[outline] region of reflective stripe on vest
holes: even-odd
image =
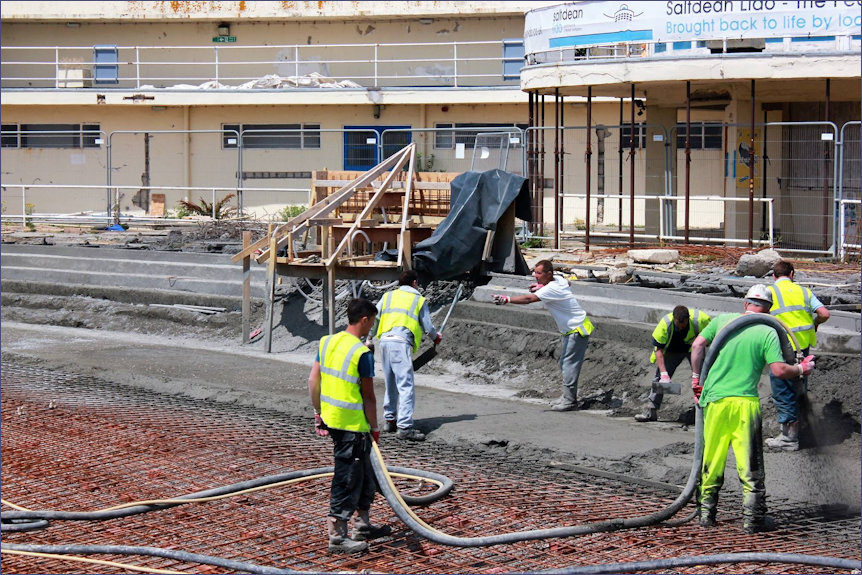
[[[565,336],[577,333],[582,336],[585,337],[589,336],[594,330],[594,326],[591,322],[588,317],[584,317],[586,318],[577,326],[569,331],[560,335]]]
[[[414,336],[413,347],[414,352],[419,349],[423,332],[419,319],[419,311],[426,300],[422,296],[402,289],[398,289],[386,293],[382,298],[379,323],[377,333],[378,339],[395,327],[404,327],[410,330]]]
[[[321,417],[328,426],[348,431],[365,432],[371,430],[365,415],[360,388],[360,379],[358,366],[361,356],[370,350],[357,338],[345,331],[321,339],[319,349],[319,359],[321,374]]]
[[[773,297],[773,304],[769,314],[777,317],[786,325],[795,336],[802,349],[816,345],[816,333],[812,315],[809,311],[810,305],[811,293],[809,289],[798,285],[788,280],[777,282],[769,288]]]

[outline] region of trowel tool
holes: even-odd
[[[413,367],[414,371],[418,369],[426,364],[437,355],[436,344],[418,356],[413,361]],[[452,303],[438,331],[441,335],[445,326],[461,295],[463,286],[459,283]]]

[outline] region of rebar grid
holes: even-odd
[[[257,409],[166,396],[89,377],[2,362],[2,498],[30,509],[91,511],[131,501],[172,497],[273,474],[332,465],[331,443],[312,434],[310,420]],[[402,524],[380,496],[374,503],[372,519],[393,526],[393,536],[373,543],[369,554],[353,558],[327,555],[324,517],[328,510],[329,479],[318,479],[210,502],[191,504],[108,521],[54,521],[43,531],[3,534],[4,542],[40,544],[134,545],[170,548],[264,565],[308,571],[361,571],[404,573],[495,573],[742,551],[784,552],[858,558],[860,543],[859,517],[840,506],[803,508],[770,500],[770,513],[778,520],[780,531],[752,536],[742,534],[739,498],[722,499],[718,527],[706,532],[692,522],[678,527],[659,526],[561,539],[551,539],[479,548],[449,548],[420,538]],[[414,511],[428,524],[451,535],[471,537],[580,524],[643,515],[661,509],[677,496],[672,492],[582,473],[550,471],[540,463],[525,461],[521,454],[435,443],[404,444],[384,435],[381,447],[388,463],[447,474],[456,484],[448,497]],[[78,564],[62,560],[3,555],[3,573],[63,572],[116,573],[118,568]],[[772,563],[682,568],[683,573],[799,573],[799,565]],[[152,557],[98,556],[102,559],[186,572],[223,573],[223,569]],[[422,490],[416,481],[399,479],[395,484],[406,490]],[[807,573],[834,572],[812,566]],[[692,511],[691,503],[677,517]]]

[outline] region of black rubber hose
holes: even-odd
[[[120,509],[85,512],[55,511],[50,510],[4,511],[0,514],[0,531],[21,531],[35,529],[46,526],[45,520],[104,520],[125,517],[146,512],[174,507],[184,503],[159,503],[132,506]],[[290,480],[333,472],[333,467],[323,467],[268,476],[172,498],[177,500],[203,498],[223,495]],[[438,489],[429,494],[421,496],[404,496],[405,501],[413,505],[421,505],[430,503],[444,496],[452,489],[453,483],[448,477],[438,474],[410,468],[392,467],[393,472],[418,476],[442,483]],[[30,523],[23,523],[29,519]]]
[[[191,563],[207,564],[222,567],[233,572],[237,571],[258,574],[296,574],[305,572],[263,566],[216,557],[196,554],[179,550],[148,547],[109,545],[36,545],[1,543],[0,549],[33,553],[71,554],[78,555],[106,554],[115,555],[139,555],[159,557]]]
[[[586,574],[629,573],[637,571],[656,570],[665,571],[673,568],[704,565],[713,565],[735,563],[761,563],[765,562],[788,563],[843,569],[852,571],[860,569],[862,561],[811,555],[784,553],[752,553],[734,553],[672,558],[633,562],[569,567],[535,572],[545,574]]]
[[[622,518],[574,526],[524,531],[479,537],[461,537],[449,535],[433,529],[416,519],[412,513],[402,505],[389,479],[379,449],[375,448],[372,462],[376,477],[382,493],[399,518],[419,535],[439,544],[463,547],[477,547],[548,538],[567,537],[624,529],[643,527],[661,522],[673,516],[690,500],[696,488],[702,463],[703,449],[703,420],[702,409],[697,405],[695,421],[695,442],[692,466],[686,485],[676,500],[666,507],[653,513],[633,518]],[[768,314],[746,314],[732,320],[719,333],[708,350],[701,369],[701,377],[704,382],[708,371],[725,341],[738,330],[753,324],[765,324],[774,328],[778,333],[783,355],[789,361],[795,361],[793,352],[783,326],[778,320]]]

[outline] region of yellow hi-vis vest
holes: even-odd
[[[689,325],[688,332],[684,339],[684,343],[689,344],[689,350],[691,344],[698,335],[709,323],[711,319],[709,315],[699,310],[689,310]],[[652,337],[655,341],[663,342],[662,351],[666,349],[672,339],[673,313],[669,313],[660,320],[653,332]],[[655,350],[653,350],[650,360],[651,363],[655,363],[656,359]]]
[[[321,338],[319,346],[319,359],[321,374],[321,393],[320,397],[321,417],[327,426],[337,429],[356,432],[367,432],[371,429],[364,413],[358,366],[360,357],[369,350],[362,341],[345,331]]]
[[[801,350],[816,345],[816,333],[813,318],[809,311],[810,301],[812,295],[810,290],[789,280],[782,280],[769,287],[772,294],[773,304],[770,310],[770,314],[776,317],[790,328],[799,343]]]
[[[383,335],[395,327],[404,327],[410,330],[414,336],[413,347],[414,352],[419,349],[423,332],[419,319],[419,311],[426,300],[423,296],[401,289],[386,292],[381,300],[381,308],[378,329],[376,335],[378,339]]]

